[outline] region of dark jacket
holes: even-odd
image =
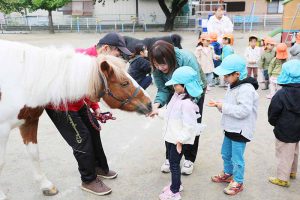
[[[281,85],[283,86],[274,96],[271,101],[268,112],[268,120],[271,125],[274,126],[274,133],[276,138],[281,141],[287,143],[295,143],[300,141],[300,83],[293,84]]]
[[[215,41],[216,42],[212,42],[211,45],[212,46],[213,46],[215,54],[221,56],[222,52],[222,48],[219,42]],[[219,66],[221,63],[221,59],[217,60],[213,59],[214,65],[215,68]]]
[[[151,65],[149,61],[144,58],[140,56],[136,56],[136,57],[129,61],[130,62],[130,66],[129,67],[128,72],[131,76],[133,78],[139,83],[146,77],[146,75],[150,73],[151,71]]]

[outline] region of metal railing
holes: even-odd
[[[94,17],[53,16],[54,29],[60,31],[81,32],[83,31],[88,32],[95,32],[110,31],[114,30],[123,32],[127,31],[147,31],[150,29],[162,29],[166,18],[162,15],[157,15],[154,13],[149,16],[143,16],[139,19],[135,19],[134,15],[114,15],[114,17],[108,15],[106,16],[103,15]],[[249,31],[252,22],[252,30],[272,30],[282,26],[282,15],[257,15],[253,16],[245,15],[229,15],[234,25],[234,29],[246,32]],[[2,31],[25,31],[48,30],[48,16],[28,16],[26,17],[12,17],[0,19],[0,28]],[[193,16],[180,16],[176,17],[174,26],[175,30],[192,30],[197,31],[202,28],[199,24],[200,17],[195,15]]]

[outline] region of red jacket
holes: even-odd
[[[78,111],[82,108],[85,103],[91,107],[94,111],[100,108],[97,102],[92,102],[87,98],[83,98],[75,102],[68,102],[66,107],[64,104],[59,104],[61,105],[57,106],[56,107],[51,104],[49,104],[45,107],[48,109],[63,111]],[[95,57],[98,55],[96,50],[96,46],[91,47],[86,49],[77,49],[74,51],[81,53],[89,55]]]

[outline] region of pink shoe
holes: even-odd
[[[171,190],[167,190],[167,191],[160,194],[159,197],[160,200],[181,200],[181,197],[180,192],[178,192],[174,194]]]
[[[171,183],[169,184],[163,188],[162,192],[167,192],[165,191],[170,190]],[[181,185],[180,184],[179,192],[182,192],[183,190],[183,186]]]

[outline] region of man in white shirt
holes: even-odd
[[[231,33],[233,32],[233,25],[229,17],[225,16],[224,15],[224,10],[223,6],[218,6],[215,11],[215,14],[209,18],[208,22],[207,23],[207,29],[208,33],[215,32],[218,34],[218,41],[221,45],[222,41],[222,38],[224,34]]]

